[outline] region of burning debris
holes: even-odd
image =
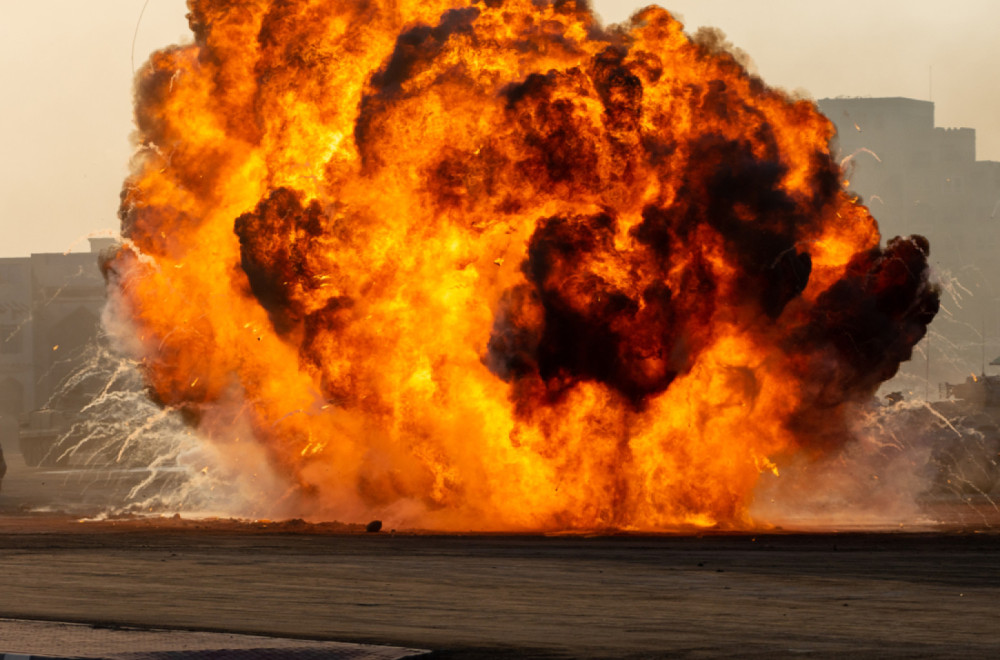
[[[927,281],[927,242],[918,237],[892,239],[884,249],[871,214],[841,187],[842,172],[829,153],[833,127],[811,103],[769,88],[720,47],[714,32],[691,39],[665,9],[647,8],[623,26],[604,28],[580,2],[516,0],[351,3],[190,0],[194,44],[156,53],[138,77],[137,108],[140,148],[121,200],[124,247],[105,266],[117,290],[114,310],[137,329],[129,340],[157,402],[177,409],[226,455],[240,456],[234,429],[246,430],[292,489],[275,502],[276,515],[372,520],[449,529],[657,529],[713,525],[746,527],[757,477],[797,455],[821,456],[845,443],[851,412],[905,361],[937,310],[938,293]]]

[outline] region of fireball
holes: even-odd
[[[157,403],[175,409],[236,464],[247,442],[262,452],[289,489],[274,509],[315,519],[389,519],[401,524],[455,530],[669,530],[696,526],[753,527],[748,511],[758,478],[794,455],[824,455],[846,442],[849,416],[910,354],[937,310],[938,294],[927,278],[928,243],[920,237],[893,239],[883,248],[873,217],[843,186],[843,173],[831,156],[832,125],[811,102],[769,87],[747,71],[710,30],[691,37],[665,9],[648,7],[623,25],[604,27],[582,2],[529,0],[189,1],[194,43],[155,53],[137,77],[137,154],[121,197],[123,247],[105,265],[115,296],[114,311],[135,329],[130,342]]]

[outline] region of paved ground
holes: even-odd
[[[318,642],[348,642],[433,650],[436,658],[541,657],[545,658],[626,657],[1000,657],[1000,510],[989,501],[939,503],[940,517],[954,524],[928,526],[917,532],[678,537],[456,536],[348,533],[348,526],[177,520],[77,522],[136,477],[110,474],[99,477],[15,468],[0,495],[0,619],[0,652],[53,654],[43,643],[70,631],[91,636],[58,655],[122,652],[110,640],[126,633],[139,636],[126,644],[129,651],[158,652],[172,660],[201,657],[316,657]],[[237,656],[221,656],[220,649],[165,647],[163,639],[191,641],[190,630],[264,636],[249,640]],[[249,655],[280,643],[289,645],[276,656]],[[39,633],[34,621],[49,621],[55,626]],[[157,629],[162,632],[121,631],[120,626]],[[56,622],[89,624],[70,628]]]
[[[137,629],[114,626],[96,626],[80,624],[0,619],[0,660],[56,658],[107,658],[111,660],[397,660],[425,655],[427,651],[387,647],[298,640],[222,633]]]
[[[6,617],[238,632],[434,649],[440,657],[600,657],[723,656],[1000,657],[1000,536],[990,533],[725,536],[695,538],[461,537],[306,533],[222,523],[157,529],[134,523],[80,525],[54,520],[26,525],[0,519],[0,615]]]

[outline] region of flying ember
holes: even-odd
[[[928,243],[921,237],[892,239],[884,248],[870,212],[842,187],[843,172],[831,156],[832,124],[808,101],[793,98],[750,75],[711,30],[689,37],[667,11],[652,6],[621,26],[603,27],[582,2],[529,0],[368,0],[364,2],[189,0],[194,43],[156,53],[137,77],[138,149],[121,197],[123,247],[104,265],[116,292],[113,311],[131,324],[130,349],[141,358],[151,397],[182,414],[235,467],[248,451],[260,451],[288,487],[272,514],[356,520],[381,517],[399,524],[457,530],[674,529],[691,526],[752,527],[748,511],[758,478],[795,455],[822,456],[848,441],[848,418],[908,357],[938,309],[938,294],[927,278]]]

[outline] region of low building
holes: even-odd
[[[34,254],[28,257],[0,259],[0,427],[4,438],[10,438],[22,414],[34,409],[43,408],[63,380],[77,367],[83,350],[99,333],[102,310],[106,299],[105,283],[98,267],[99,253],[114,244],[114,238],[91,239],[90,253]]]

